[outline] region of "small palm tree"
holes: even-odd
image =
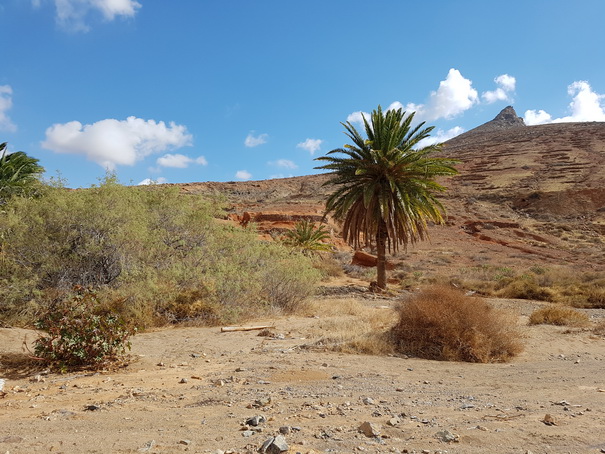
[[[427,220],[440,224],[444,222],[444,206],[435,198],[435,193],[446,191],[444,187],[435,181],[435,177],[453,175],[457,173],[454,160],[429,156],[441,150],[441,143],[418,148],[420,141],[428,137],[433,127],[423,128],[424,122],[415,127],[411,126],[415,113],[407,114],[401,109],[383,112],[379,105],[371,114],[370,122],[363,116],[367,139],[363,138],[350,122],[341,123],[345,128],[345,133],[353,143],[331,151],[325,156],[316,159],[327,163],[316,168],[331,171],[331,176],[325,184],[337,187],[326,202],[326,213],[333,213],[335,218],[343,222],[343,238],[356,249],[375,241],[377,252],[377,287],[386,289],[386,251],[395,252],[400,245],[404,246],[428,238]]]
[[[323,224],[318,227],[313,223],[308,220],[303,220],[295,224],[294,229],[287,231],[284,235],[283,243],[287,246],[297,249],[307,256],[312,256],[323,251],[331,251],[332,247],[324,241],[330,238],[330,235]]]
[[[24,195],[30,193],[32,189],[38,181],[40,174],[44,172],[44,168],[38,164],[38,159],[33,158],[21,151],[8,154],[6,148],[7,142],[0,144],[0,204],[13,195]]]

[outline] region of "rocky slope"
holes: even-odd
[[[418,270],[461,267],[475,264],[496,263],[506,266],[526,266],[534,264],[562,264],[583,269],[605,270],[605,123],[574,123],[525,126],[512,107],[506,107],[495,119],[445,143],[444,155],[458,159],[460,175],[444,182],[450,190],[442,197],[449,214],[447,226],[431,228],[432,241],[415,247],[399,257]],[[187,193],[222,194],[230,205],[230,221],[239,223],[245,218],[257,223],[261,232],[275,236],[302,217],[318,221],[322,217],[325,199],[330,189],[322,184],[327,180],[325,174],[261,181],[192,183],[179,186]],[[328,218],[336,242],[344,248],[344,244],[338,242],[338,225]]]

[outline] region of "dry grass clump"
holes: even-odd
[[[605,320],[602,320],[596,324],[593,328],[592,331],[594,335],[599,336],[605,337]]]
[[[431,287],[414,296],[402,305],[399,312],[399,321],[392,330],[392,338],[398,352],[428,359],[485,363],[506,361],[521,352],[523,347],[519,340],[520,335],[516,327],[516,318],[513,314],[494,309],[482,299],[465,296],[462,292],[449,287]]]
[[[585,326],[589,324],[589,318],[586,314],[570,308],[554,305],[535,310],[531,315],[529,319],[529,325],[546,324],[560,326]]]
[[[314,344],[320,347],[339,352],[381,355],[389,354],[395,352],[389,336],[395,317],[394,310],[387,308],[370,306],[359,300],[351,298],[344,298],[340,299],[334,299],[310,300],[307,309],[313,316],[319,316],[321,320],[318,324],[311,328],[308,337],[317,339]]]

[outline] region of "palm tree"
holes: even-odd
[[[298,222],[294,225],[294,229],[287,231],[284,235],[283,243],[287,246],[291,247],[300,251],[305,255],[309,256],[313,256],[321,252],[328,252],[332,251],[332,246],[324,241],[330,238],[330,235],[323,225],[316,227],[313,223],[308,220],[303,220]]]
[[[343,222],[343,238],[356,249],[375,241],[377,253],[377,286],[381,289],[386,289],[386,251],[396,252],[400,245],[407,246],[428,237],[428,220],[441,225],[444,221],[444,206],[435,198],[435,193],[446,191],[444,187],[434,180],[437,176],[456,175],[455,160],[443,158],[435,158],[430,155],[441,150],[441,143],[422,147],[420,142],[428,137],[433,127],[423,128],[424,122],[412,128],[414,113],[408,115],[401,109],[384,112],[379,105],[371,114],[370,122],[363,116],[367,139],[363,138],[350,122],[342,123],[352,144],[331,151],[316,160],[328,163],[315,168],[331,171],[331,176],[325,184],[337,187],[326,202],[326,214],[332,212],[335,218]]]
[[[21,151],[8,154],[6,148],[7,142],[0,144],[0,204],[13,195],[21,195],[28,194],[38,180],[39,175],[44,172],[44,168],[38,164],[38,159],[33,158]]]

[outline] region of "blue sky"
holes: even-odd
[[[360,112],[370,112],[378,106],[402,106],[435,128],[434,138],[443,140],[490,120],[509,104],[530,124],[558,121],[605,121],[604,0],[509,0],[505,2],[476,1],[330,0],[293,1],[283,0],[0,0],[0,142],[9,142],[10,151],[22,150],[39,159],[50,177],[60,172],[71,187],[86,187],[96,183],[107,169],[115,171],[122,183],[135,184],[151,180],[169,183],[255,179],[313,174],[314,159],[347,142],[340,121],[359,121]]]

